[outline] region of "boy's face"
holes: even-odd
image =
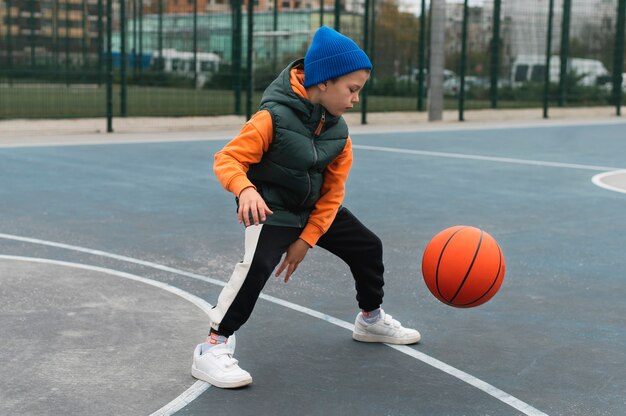
[[[333,116],[340,116],[359,102],[359,94],[366,82],[369,78],[370,74],[369,70],[363,69],[345,75],[318,85],[321,91],[320,98],[320,102]]]

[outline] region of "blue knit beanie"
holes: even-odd
[[[305,56],[304,63],[304,88],[309,87],[326,81],[331,80],[361,69],[372,69],[372,65],[370,60],[364,51],[363,52],[353,40],[326,26],[322,26],[315,34],[312,42]]]

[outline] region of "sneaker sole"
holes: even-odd
[[[192,365],[191,372],[192,376],[199,380],[204,381],[216,387],[229,389],[243,387],[252,383],[252,378],[250,377],[245,379],[234,381],[227,382],[218,380],[212,377],[208,374],[196,368],[195,365]]]
[[[421,339],[421,335],[417,335],[413,337],[409,338],[400,338],[381,336],[382,335],[363,334],[353,332],[353,339],[360,342],[381,343],[385,343],[399,345],[406,345],[418,343]]]

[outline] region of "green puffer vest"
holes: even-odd
[[[349,130],[343,118],[332,116],[320,104],[315,104],[293,92],[290,81],[290,72],[292,68],[304,64],[301,58],[285,68],[266,90],[261,101],[260,110],[269,110],[273,123],[273,137],[271,145],[258,164],[251,165],[247,175],[274,214],[267,217],[265,224],[284,226],[304,227],[312,210],[320,197],[325,168],[345,149]],[[323,128],[318,136],[315,132],[323,121]]]

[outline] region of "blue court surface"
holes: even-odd
[[[383,240],[386,271],[384,310],[423,335],[418,345],[398,347],[357,343],[350,336],[357,309],[353,281],[346,264],[319,248],[312,250],[288,284],[271,278],[249,322],[237,333],[236,358],[255,380],[251,387],[224,391],[190,377],[192,350],[203,340],[209,325],[206,315],[243,252],[243,229],[237,222],[234,198],[223,190],[212,173],[212,157],[230,137],[192,133],[153,133],[149,138],[130,135],[114,139],[125,144],[86,144],[0,147],[0,365],[0,414],[108,415],[112,414],[247,415],[626,415],[626,173],[626,123],[614,122],[545,124],[515,128],[430,129],[377,132],[363,128],[353,130],[354,160],[344,204]],[[452,225],[472,225],[486,230],[501,244],[508,268],[502,288],[490,302],[473,309],[456,309],[438,302],[428,291],[421,276],[421,256],[431,236]]]

